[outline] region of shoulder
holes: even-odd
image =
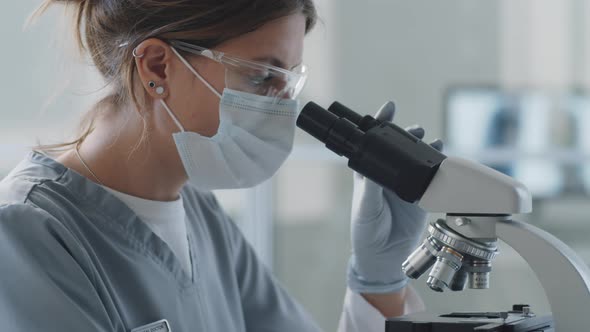
[[[36,261],[40,265],[50,264],[67,256],[76,261],[79,265],[88,267],[89,261],[88,255],[80,243],[66,227],[59,221],[46,211],[29,204],[5,204],[0,206],[0,252],[0,260],[6,261],[7,255],[13,257],[20,257],[24,260]]]
[[[65,173],[66,169],[64,166],[54,161],[48,157],[37,152],[30,152],[28,156],[21,161],[7,176],[0,181],[0,204],[14,204],[23,203],[27,201],[31,192],[39,184],[49,181],[54,181],[58,179]]]
[[[7,204],[5,205],[0,205],[0,239],[2,250],[0,256],[9,255],[14,255],[16,250],[19,256],[46,257],[48,250],[54,251],[59,246],[63,247],[66,242],[71,242],[68,232],[61,226],[59,222],[45,211],[28,204]]]
[[[62,242],[65,240],[70,240],[71,236],[65,227],[57,220],[46,211],[29,204],[5,204],[0,206],[0,237],[2,241],[17,242],[22,242],[22,246],[33,246],[41,242],[53,241]]]
[[[29,204],[21,203],[15,203],[11,204],[0,204],[0,228],[25,227],[29,227],[33,225],[36,225],[52,223],[52,217],[45,211]]]

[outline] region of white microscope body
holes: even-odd
[[[418,204],[429,213],[446,213],[446,220],[439,220],[430,224],[426,241],[405,262],[403,268],[408,276],[416,279],[432,267],[427,283],[434,291],[442,291],[446,288],[457,291],[466,288],[481,289],[489,287],[489,274],[492,268],[491,262],[497,256],[497,240],[500,239],[517,251],[532,268],[544,289],[550,304],[556,328],[558,332],[575,332],[590,331],[590,269],[569,247],[552,235],[529,224],[512,220],[510,215],[532,212],[532,198],[526,187],[513,179],[487,167],[465,159],[449,157],[443,161]]]

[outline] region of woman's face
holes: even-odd
[[[148,144],[150,150],[155,153],[160,163],[168,172],[184,171],[172,134],[181,131],[160,103],[160,99],[164,100],[185,130],[210,137],[216,134],[219,126],[219,97],[206,86],[187,68],[173,52],[169,45],[158,39],[148,39],[137,47],[136,52],[140,56],[136,61],[141,84],[150,96],[151,107],[143,112],[150,112],[142,117],[148,121],[149,139]],[[295,14],[269,22],[256,30],[230,40],[213,49],[246,60],[261,62],[290,70],[302,62],[303,47],[306,20],[304,14]],[[225,87],[225,69],[224,65],[202,56],[189,56],[182,53],[187,60],[200,75],[221,94]],[[158,95],[155,88],[149,87],[150,80],[165,89],[163,94]]]
[[[214,49],[242,59],[260,62],[290,70],[302,62],[303,44],[305,33],[305,18],[301,13],[281,18],[268,23],[256,30],[228,41],[214,48]],[[217,131],[219,124],[219,98],[207,87],[177,58],[173,58],[171,62],[167,88],[168,94],[166,101],[186,131],[196,132],[205,136],[213,136]],[[221,94],[225,86],[225,69],[224,65],[201,56],[185,56],[199,74]],[[157,120],[162,124],[169,124],[164,128],[160,128],[168,136],[179,130],[166,112],[158,112],[156,116],[164,118]]]

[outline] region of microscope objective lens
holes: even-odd
[[[437,255],[437,260],[430,273],[427,283],[430,288],[441,293],[445,287],[449,288],[456,274],[461,268],[463,256],[454,250],[448,247],[444,247]]]
[[[430,239],[426,239],[422,245],[411,254],[408,258],[402,265],[402,270],[408,277],[413,279],[417,279],[427,271],[431,267],[435,264],[436,260],[436,254],[440,248]]]

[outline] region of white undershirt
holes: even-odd
[[[179,260],[187,273],[192,276],[187,234],[186,221],[186,214],[183,202],[182,197],[170,202],[148,200],[122,193],[104,186],[102,187],[125,203],[143,222],[147,224],[154,233],[170,247],[172,251]]]

